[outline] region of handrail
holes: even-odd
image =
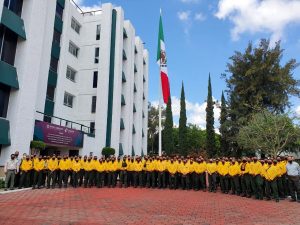
[[[93,134],[95,133],[95,129],[94,128],[92,133],[91,131],[91,127],[87,126],[83,124],[78,123],[76,122],[61,118],[62,117],[52,116],[54,115],[49,115],[39,111],[35,111],[39,114],[41,114],[48,117],[53,118],[60,120],[60,126],[62,126],[61,122],[63,121],[68,122],[70,122],[71,123],[71,129],[73,129],[73,126],[72,125],[75,124],[80,126],[80,130],[84,133],[89,134]],[[87,128],[88,132],[86,132],[82,129],[85,128]],[[78,130],[77,128],[76,130]]]
[[[70,0],[80,12],[82,15],[89,14],[91,14],[102,11],[102,9],[89,11],[84,12],[76,3],[74,0]]]

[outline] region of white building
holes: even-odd
[[[30,152],[30,144],[32,140],[42,140],[48,145],[42,154],[101,155],[102,148],[106,146],[112,147],[116,150],[116,154],[139,155],[147,153],[148,51],[144,49],[143,42],[136,34],[133,26],[128,20],[124,20],[124,13],[121,7],[114,8],[111,4],[103,4],[100,11],[84,12],[70,0],[53,0],[49,1],[33,0],[0,0],[0,54],[1,58],[0,65],[0,167],[17,149],[21,154]],[[83,139],[72,140],[69,136],[63,134],[75,134]]]

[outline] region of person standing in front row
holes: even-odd
[[[288,162],[286,166],[287,173],[288,179],[288,185],[290,190],[291,196],[292,197],[291,201],[295,202],[296,201],[296,197],[295,192],[297,193],[297,200],[300,204],[300,168],[298,163],[294,161],[294,157],[290,156],[288,158]]]
[[[5,189],[3,190],[7,191],[8,185],[9,181],[10,183],[10,190],[12,190],[14,189],[14,185],[15,175],[20,171],[18,171],[19,169],[17,161],[15,159],[15,154],[11,154],[11,159],[6,162],[4,168],[4,172],[6,176],[5,181]]]

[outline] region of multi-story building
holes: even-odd
[[[0,0],[0,123],[0,167],[9,158],[10,154],[18,150],[20,154],[27,153],[32,153],[30,146],[32,140],[39,140],[45,143],[46,147],[41,154],[100,155],[103,147],[113,147],[116,151],[116,155],[139,155],[146,154],[147,149],[148,53],[130,21],[124,19],[124,13],[121,7],[115,7],[111,4],[103,4],[101,10],[89,12],[84,12],[71,0],[53,0],[49,1],[33,0]]]

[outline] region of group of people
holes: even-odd
[[[284,157],[278,157],[275,159],[258,159],[257,157],[237,159],[225,157],[205,160],[201,157],[161,156],[129,157],[131,156],[102,158],[82,156],[71,157],[65,156],[31,156],[24,154],[20,161],[15,154],[11,154],[11,159],[6,162],[4,170],[6,175],[5,184],[6,191],[10,180],[10,189],[14,188],[15,174],[19,175],[18,188],[31,187],[34,189],[44,187],[49,188],[62,187],[66,188],[70,185],[75,188],[83,186],[84,188],[99,187],[132,187],[163,188],[216,192],[220,187],[221,193],[228,194],[239,195],[243,197],[271,200],[273,198],[277,202],[281,199],[291,196],[291,201],[296,201],[300,202],[300,169],[299,165],[292,156]]]

